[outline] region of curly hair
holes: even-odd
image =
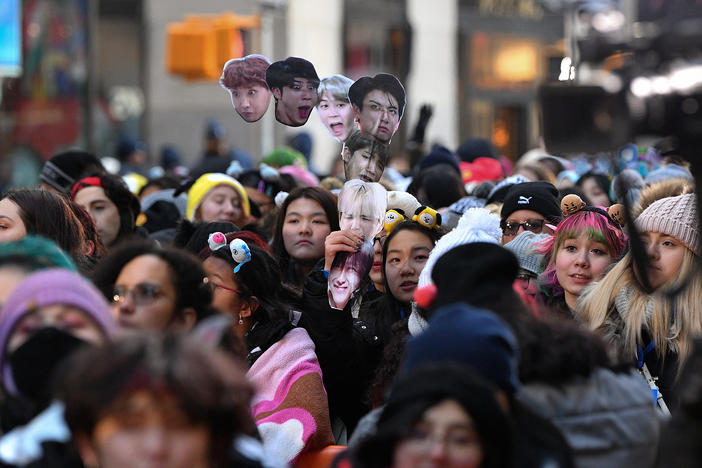
[[[94,283],[107,299],[111,300],[113,287],[120,273],[126,264],[138,257],[146,255],[152,255],[159,258],[169,265],[169,276],[177,294],[174,312],[174,316],[189,308],[195,309],[198,321],[217,312],[210,305],[212,298],[211,292],[204,280],[206,276],[198,259],[186,251],[173,248],[165,248],[148,241],[135,241],[124,244],[107,255],[97,266],[92,277]]]

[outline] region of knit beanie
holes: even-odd
[[[242,200],[242,206],[244,215],[248,217],[250,213],[250,207],[248,197],[244,188],[237,180],[225,174],[219,173],[209,173],[201,175],[192,186],[188,192],[188,198],[186,212],[186,216],[188,220],[193,221],[196,211],[203,199],[211,189],[219,185],[228,185],[234,188],[240,196]]]
[[[433,283],[432,278],[432,272],[435,264],[444,254],[458,246],[474,242],[498,244],[502,234],[499,224],[499,217],[482,208],[472,208],[465,212],[459,221],[457,227],[440,238],[430,253],[426,263],[420,274],[418,282],[418,287],[423,287]]]
[[[492,144],[489,140],[482,138],[470,138],[465,141],[457,148],[456,152],[461,161],[468,162],[472,162],[478,158],[483,157],[495,159],[497,154],[497,152]]]
[[[647,185],[675,178],[682,178],[690,181],[694,180],[692,175],[688,169],[679,165],[671,163],[660,167],[648,173],[644,180]]]
[[[113,337],[116,331],[116,325],[103,295],[88,281],[79,275],[62,268],[52,268],[39,271],[28,276],[17,286],[3,306],[0,312],[0,369],[4,386],[15,395],[17,391],[7,357],[6,349],[12,334],[19,321],[35,309],[47,306],[59,304],[76,307],[94,320],[107,337]]]
[[[529,210],[534,211],[544,216],[549,222],[556,223],[561,219],[561,210],[558,201],[558,197],[559,193],[555,186],[547,182],[539,181],[537,182],[527,182],[514,185],[510,188],[505,197],[501,212],[501,216],[502,220],[506,220],[513,212],[520,210]]]
[[[28,271],[34,271],[46,268],[58,267],[67,269],[73,271],[77,271],[75,264],[69,255],[57,246],[55,242],[38,235],[28,235],[17,241],[4,243],[0,243],[0,267],[8,264],[21,266]]]
[[[446,164],[455,170],[458,174],[462,174],[457,157],[446,148],[440,145],[435,145],[427,155],[426,155],[419,161],[418,168],[420,172],[431,167],[441,164]]]
[[[521,175],[517,174],[508,177],[498,183],[490,190],[485,203],[486,205],[497,202],[501,203],[509,190],[513,185],[529,182],[530,180]]]
[[[41,181],[51,186],[62,193],[70,193],[71,188],[77,180],[93,172],[104,172],[105,170],[101,162],[95,155],[82,151],[74,150],[70,150],[58,154],[49,159],[44,165],[39,176]]]
[[[519,262],[512,252],[495,243],[475,242],[469,244],[461,245],[450,250],[438,259],[432,271],[432,279],[437,289],[436,299],[434,303],[435,307],[455,302],[477,303],[496,298],[512,293],[512,285],[519,271]]]
[[[528,231],[525,231],[503,246],[511,251],[517,257],[521,268],[539,276],[545,269],[544,260],[545,254],[539,253],[536,247],[538,244],[548,238],[549,234],[538,234]]]
[[[680,241],[694,253],[698,253],[699,241],[699,228],[696,210],[696,194],[685,194],[680,196],[662,198],[648,206],[635,220],[636,228],[641,232],[657,232],[671,236]]]
[[[405,374],[424,364],[444,362],[452,362],[469,366],[510,395],[514,394],[519,389],[518,368],[519,355],[516,339],[507,325],[493,313],[486,310],[476,308],[464,303],[454,303],[438,309],[429,321],[429,326],[425,332],[408,340],[403,368]]]

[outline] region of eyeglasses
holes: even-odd
[[[114,286],[111,298],[113,304],[122,303],[126,300],[127,296],[131,294],[135,305],[140,306],[148,305],[154,302],[162,293],[161,287],[157,285],[148,283],[140,283],[132,288],[127,288],[119,286]]]
[[[512,236],[516,235],[519,230],[520,226],[524,228],[525,231],[529,231],[538,234],[542,232],[545,221],[544,219],[529,219],[526,221],[521,223],[514,221],[508,221],[504,222],[503,227],[503,234],[508,236]]]
[[[373,238],[373,243],[374,245],[377,241],[382,249],[383,245],[384,246],[385,241],[387,237],[386,235],[382,235]]]
[[[532,281],[537,281],[537,276],[532,273],[528,272],[520,272],[516,277],[517,280],[520,280],[526,282],[527,284]]]
[[[216,288],[220,288],[224,290],[234,292],[238,294],[242,294],[243,293],[239,290],[232,288],[227,287],[223,285],[216,283],[213,282],[207,278],[207,277],[203,279],[203,282],[208,285],[208,286],[213,294],[216,289]]]

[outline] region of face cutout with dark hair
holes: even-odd
[[[328,282],[328,295],[330,308],[343,309],[353,294],[359,288],[362,279],[369,274],[374,258],[373,238],[383,225],[384,215],[387,203],[387,192],[379,183],[367,183],[358,179],[347,181],[340,193],[338,201],[340,217],[340,228],[362,234],[364,241],[355,253],[341,252],[336,254],[329,273]]]
[[[349,180],[354,179],[359,179],[365,182],[378,182],[382,176],[389,157],[389,148],[379,143],[374,139],[365,138],[359,130],[352,133],[342,151],[342,158],[344,162],[345,179]]]
[[[275,115],[278,122],[291,127],[299,127],[306,123],[312,110],[318,103],[317,89],[320,81],[313,65],[305,59],[294,57],[289,57],[284,60],[272,63],[266,71],[266,81],[275,99]]]
[[[264,55],[253,54],[242,58],[229,60],[224,66],[222,75],[220,79],[220,85],[230,93],[232,105],[242,119],[248,122],[255,122],[261,119],[268,109],[272,94],[266,83],[266,71],[271,62]]]
[[[372,77],[364,77],[356,81],[349,89],[349,98],[352,105],[355,120],[364,136],[371,138],[384,145],[389,145],[392,138],[399,127],[406,103],[406,97],[404,88],[398,79],[393,75],[382,73]]]

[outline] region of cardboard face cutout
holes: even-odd
[[[247,122],[255,122],[261,119],[268,109],[271,98],[271,93],[266,83],[265,74],[270,62],[265,56],[254,54],[242,58],[229,60],[225,65],[219,84],[229,92],[234,110]]]
[[[344,164],[345,178],[348,180],[355,179],[359,179],[365,182],[378,182],[381,178],[389,157],[389,148],[379,143],[374,139],[365,137],[360,131],[354,131],[347,140],[342,153],[342,157]]]
[[[312,110],[318,103],[317,89],[319,85],[319,79],[313,65],[305,59],[294,57],[289,57],[285,60],[272,63],[266,71],[266,81],[275,99],[275,115],[278,122],[291,127],[299,127],[306,123]]]
[[[349,89],[349,98],[352,105],[355,120],[364,136],[374,139],[381,144],[388,145],[399,126],[406,103],[405,89],[397,78],[389,74],[379,74],[374,77],[363,77],[356,81]]]
[[[317,106],[317,112],[323,125],[327,128],[332,137],[341,142],[345,142],[351,133],[356,127],[353,113],[351,105],[348,99],[348,91],[353,81],[342,75],[331,75],[333,76],[322,79],[318,91],[319,102]]]
[[[328,295],[330,308],[343,309],[360,286],[362,279],[367,276],[373,263],[374,252],[372,237],[379,231],[383,224],[387,200],[387,194],[384,188],[378,183],[368,183],[355,179],[345,183],[339,195],[340,229],[345,230],[350,230],[363,235],[365,239],[361,248],[356,253],[341,252],[336,255],[329,273],[328,284]]]

